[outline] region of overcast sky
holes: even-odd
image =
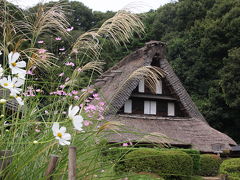
[[[104,12],[108,10],[115,11],[119,10],[123,8],[130,3],[130,6],[133,6],[133,4],[138,7],[138,11],[147,11],[151,9],[156,9],[160,6],[169,2],[174,1],[172,0],[138,0],[140,1],[132,0],[76,0],[82,2],[83,4],[87,6],[91,9]],[[47,2],[50,0],[7,0],[9,1],[20,6],[20,7],[25,8],[30,7],[35,5],[39,2]],[[58,0],[53,0],[56,1]]]

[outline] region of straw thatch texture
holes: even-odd
[[[151,116],[135,115],[118,115],[114,116],[106,116],[107,120],[117,120],[124,125],[124,131],[119,134],[111,134],[108,138],[110,142],[120,142],[124,141],[139,142],[164,143],[175,145],[192,145],[192,148],[197,149],[203,152],[212,152],[215,150],[213,148],[215,144],[221,144],[223,149],[230,149],[229,145],[234,145],[236,144],[231,138],[224,134],[212,128],[207,124],[201,120],[192,118],[171,118]]]
[[[165,49],[165,44],[157,41],[151,41],[142,48],[132,53],[126,57],[116,65],[104,73],[100,78],[96,80],[95,86],[99,89],[99,93],[104,101],[108,104],[107,110],[105,115],[107,120],[112,121],[110,120],[118,121],[125,125],[126,133],[123,132],[115,134],[111,134],[108,138],[110,142],[116,142],[127,141],[142,142],[165,143],[175,145],[190,145],[194,148],[204,152],[212,152],[216,151],[217,147],[221,147],[221,149],[230,149],[230,145],[236,145],[236,143],[228,136],[210,127],[196,106],[169,64],[164,55]],[[146,115],[126,115],[116,114],[119,110],[129,98],[139,82],[139,79],[133,79],[123,84],[128,77],[138,68],[151,65],[152,61],[157,58],[160,63],[160,68],[166,73],[165,77],[172,92],[171,92],[186,112],[187,116],[182,118],[174,117],[161,117]]]

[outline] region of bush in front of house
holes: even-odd
[[[193,169],[193,163],[192,159],[188,154],[181,151],[167,150],[169,151],[160,151],[156,149],[152,149],[142,148],[144,149],[140,149],[130,152],[125,155],[125,160],[124,162],[126,170],[133,172],[149,172],[156,173],[161,176],[163,176],[167,178],[173,178],[178,177],[178,179],[184,179],[184,178],[192,175]]]
[[[239,180],[240,178],[240,158],[232,158],[234,159],[230,159],[224,160],[220,167],[220,172],[221,174],[225,174],[228,175],[228,179],[231,180]]]
[[[203,154],[201,155],[200,156],[200,162],[199,175],[204,176],[214,176],[218,175],[219,170],[221,162],[222,162],[221,158],[216,155],[210,154]]]
[[[193,162],[193,173],[194,175],[198,174],[199,169],[200,165],[200,152],[198,150],[190,149],[179,149],[179,150],[184,152],[188,154],[192,158]]]

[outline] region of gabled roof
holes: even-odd
[[[137,86],[139,83],[139,79],[132,79],[123,84],[134,71],[143,66],[147,66],[151,65],[153,58],[158,58],[160,61],[160,67],[166,74],[165,78],[167,80],[177,96],[178,96],[179,100],[190,117],[200,119],[206,121],[196,106],[191,99],[191,98],[174,72],[172,68],[166,59],[164,54],[165,50],[165,44],[161,42],[157,41],[151,41],[142,48],[132,53],[126,57],[113,67],[104,73],[96,82],[95,86],[100,89],[99,93],[104,97],[109,106],[108,109],[108,114],[114,114],[123,106],[126,101],[130,96],[132,92]]]
[[[163,138],[155,135],[158,134],[165,136],[167,142],[173,145],[192,145],[192,147],[204,152],[213,152],[215,144],[220,144],[223,149],[230,149],[230,145],[236,145],[236,143],[228,136],[210,127],[196,106],[169,64],[165,57],[165,44],[158,41],[150,41],[152,42],[146,43],[144,47],[137,50],[126,57],[109,70],[102,74],[100,78],[96,80],[95,86],[101,96],[102,100],[106,102],[108,106],[105,116],[106,120],[111,121],[111,120],[118,121],[125,125],[126,133],[120,132],[106,137],[112,142],[132,141],[139,142],[153,142],[158,143],[163,140]],[[161,117],[146,115],[130,115],[116,114],[119,110],[129,98],[131,96],[132,92],[138,85],[140,80],[138,78],[127,80],[132,73],[139,68],[151,65],[152,61],[157,58],[160,62],[160,67],[165,73],[165,78],[170,88],[176,96],[178,101],[183,107],[188,115],[188,117],[183,117],[179,118],[175,117],[170,118],[168,117]]]

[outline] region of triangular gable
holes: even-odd
[[[189,95],[176,75],[170,65],[165,58],[165,44],[161,42],[155,41],[151,41],[142,48],[132,53],[102,75],[100,79],[97,80],[95,86],[99,88],[99,92],[107,103],[108,105],[107,114],[116,114],[119,110],[129,98],[134,90],[139,84],[139,79],[133,79],[126,81],[128,78],[134,71],[143,66],[150,66],[154,58],[158,58],[160,62],[160,67],[166,74],[166,79],[171,86],[184,108],[189,115],[189,117],[200,119],[205,122],[206,122],[204,118],[195,105],[191,99]]]

